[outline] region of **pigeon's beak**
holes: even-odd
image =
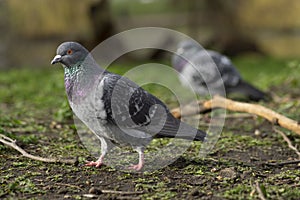
[[[61,61],[62,60],[62,56],[60,55],[56,55],[51,62],[52,65],[57,63]]]

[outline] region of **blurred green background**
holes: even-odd
[[[91,50],[99,43],[112,35],[132,28],[148,26],[165,27],[180,31],[199,41],[204,47],[216,49],[230,56],[234,56],[251,52],[267,56],[282,58],[294,58],[300,55],[300,2],[296,0],[252,0],[248,1],[230,0],[190,0],[186,1],[166,0],[68,0],[61,1],[55,0],[29,0],[25,1],[19,0],[0,0],[0,25],[1,29],[0,40],[0,68],[31,66],[36,67],[47,66],[58,44],[66,40],[75,40],[81,42]],[[162,43],[167,38],[157,38]],[[148,56],[141,59],[148,59]]]
[[[54,0],[0,0],[0,25],[1,29],[0,40],[0,76],[16,84],[21,83],[17,76],[9,77],[6,69],[17,70],[12,72],[21,77],[26,76],[30,79],[35,76],[42,77],[43,84],[35,86],[35,91],[43,88],[51,76],[57,77],[56,73],[61,74],[60,79],[54,79],[62,86],[62,71],[57,68],[50,67],[50,61],[55,54],[55,50],[60,43],[67,40],[78,41],[91,50],[102,41],[119,32],[138,27],[154,26],[168,28],[182,32],[195,39],[206,48],[217,50],[231,57],[244,78],[260,88],[265,90],[273,85],[280,84],[284,81],[293,82],[294,86],[298,86],[297,68],[299,64],[298,59],[300,52],[300,2],[296,0],[262,0],[241,1],[237,0],[190,0],[186,1],[162,0],[68,0],[61,1]],[[170,54],[153,49],[141,54],[137,51],[132,52],[126,57],[114,63],[110,70],[117,73],[122,74],[131,68],[141,64],[155,62],[170,65]],[[2,101],[7,101],[11,98],[8,94],[10,90],[6,82],[1,82],[0,96]],[[155,35],[151,38],[154,42],[166,45],[172,43],[172,38],[167,38],[160,35]],[[129,42],[121,44],[126,47]],[[35,69],[35,75],[31,69]]]
[[[29,103],[38,108],[51,108],[52,112],[59,112],[57,108],[68,111],[68,106],[65,101],[62,69],[58,66],[50,68],[50,61],[55,54],[56,47],[63,41],[70,40],[78,41],[91,50],[102,41],[119,32],[138,27],[154,26],[168,28],[182,32],[199,41],[204,47],[217,50],[231,57],[244,78],[263,90],[270,90],[271,86],[286,85],[296,88],[300,85],[298,75],[294,72],[299,70],[300,38],[300,2],[296,0],[262,0],[241,1],[237,0],[190,0],[186,1],[162,0],[68,0],[61,1],[54,0],[0,0],[0,25],[1,29],[0,40],[0,109],[5,112],[28,109]],[[132,52],[129,57],[117,61],[108,69],[122,75],[131,68],[141,64],[156,62],[170,65],[170,54],[153,49],[146,53]],[[161,90],[157,87],[150,86],[145,88],[153,93],[172,107],[173,100],[170,95],[164,95],[166,90]],[[157,35],[153,35],[154,42],[168,45],[172,39]]]
[[[300,37],[300,2],[296,0],[262,0],[241,1],[237,0],[190,0],[186,1],[162,0],[68,0],[61,1],[54,0],[0,0],[0,25],[1,29],[0,40],[0,107],[3,113],[13,108],[24,109],[27,101],[41,108],[45,107],[53,108],[53,112],[57,112],[57,107],[68,110],[65,98],[62,69],[58,66],[50,67],[50,60],[54,57],[57,46],[63,41],[70,40],[78,41],[91,50],[102,41],[119,32],[138,27],[154,26],[168,28],[182,32],[195,39],[206,48],[217,50],[231,57],[244,78],[263,90],[269,90],[272,86],[285,85],[295,89],[300,85],[298,75],[294,71],[299,71]],[[170,54],[152,48],[146,53],[132,52],[126,57],[113,63],[108,70],[121,74],[138,65],[147,63],[156,62],[170,65]],[[157,87],[150,86],[145,88],[172,106],[172,98]],[[172,39],[155,34],[151,39],[157,43],[168,45]]]

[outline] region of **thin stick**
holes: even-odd
[[[290,140],[283,132],[279,130],[274,127],[273,126],[273,130],[282,136],[283,138],[287,143],[289,148],[293,150],[298,156],[300,159],[300,153],[295,146],[293,146],[292,142]]]
[[[256,182],[256,189],[258,193],[259,198],[262,200],[266,200],[266,198],[264,196],[263,192],[261,190],[260,186],[258,182]]]
[[[16,140],[14,140],[2,134],[0,134],[0,142],[1,142],[6,145],[18,151],[25,157],[35,160],[42,161],[42,162],[55,163],[73,164],[75,165],[79,163],[78,162],[77,159],[63,159],[49,158],[45,158],[37,156],[32,155],[28,153],[23,149],[16,144]]]
[[[300,184],[293,184],[295,185],[291,185],[291,187],[299,187],[300,185]]]
[[[108,190],[103,190],[99,188],[92,187],[89,191],[90,194],[95,194],[97,195],[105,193],[108,194],[112,194],[127,195],[131,195],[142,194],[145,192],[143,191],[124,191]]]
[[[54,183],[57,185],[70,187],[80,189],[78,190],[82,190],[83,189],[78,186],[69,184],[61,183]]]
[[[137,200],[142,199],[140,197],[130,196],[119,196],[115,198],[118,199],[124,199]],[[83,194],[83,197],[90,198],[99,198],[99,195],[97,194]],[[113,194],[112,192],[111,194]],[[135,195],[134,193],[133,195]]]
[[[108,190],[101,190],[102,193],[113,194],[128,195],[142,194],[145,192],[141,191],[122,191]]]
[[[266,165],[275,166],[280,166],[292,164],[296,164],[300,163],[300,160],[292,160],[290,161],[286,161],[278,163],[266,163]]]

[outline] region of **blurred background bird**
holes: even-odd
[[[233,94],[237,95],[241,95],[242,98],[253,101],[268,100],[268,95],[244,80],[243,79],[238,71],[229,58],[215,51],[203,49],[196,41],[190,40],[186,40],[178,43],[177,52],[172,57],[172,66],[180,73],[179,78],[182,84],[187,86],[191,86],[195,92],[201,95],[217,95],[225,96]]]

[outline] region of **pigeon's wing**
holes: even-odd
[[[173,117],[165,105],[160,100],[143,89],[128,79],[114,74],[107,74],[105,81],[103,97],[107,99],[103,101],[106,102],[107,113],[109,121],[123,129],[135,131],[141,131],[149,134],[154,137],[175,137],[181,124],[179,120]],[[185,138],[190,137],[188,131],[184,137]],[[197,130],[189,126],[190,128],[190,133],[193,130]]]
[[[165,137],[172,138],[176,137],[185,139],[196,140],[204,140],[206,133],[196,129],[184,123],[177,119],[171,114],[166,106],[156,97],[139,87],[138,87],[133,94],[130,99],[129,106],[129,111],[132,121],[139,126],[134,129],[142,130],[149,133],[153,136],[155,133],[155,137]]]
[[[166,121],[166,113],[169,113],[165,105],[158,99],[125,77],[109,73],[104,77],[103,102],[105,102],[105,107],[107,111],[107,117],[108,121],[117,125],[121,127],[121,128],[134,129],[150,132],[154,131],[155,132],[159,130],[158,127],[150,126],[149,125],[154,125],[154,123],[158,126],[162,124]]]

